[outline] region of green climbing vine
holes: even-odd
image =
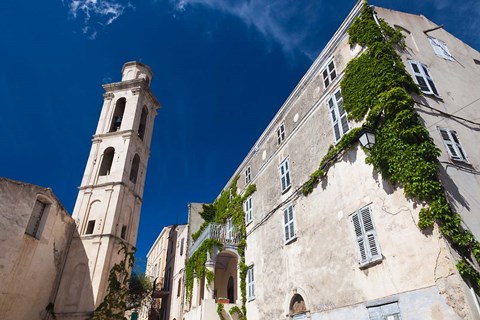
[[[463,258],[456,264],[460,274],[478,288],[480,287],[480,276],[472,261],[480,261],[480,245],[469,231],[462,227],[461,218],[452,208],[447,201],[443,187],[438,177],[438,158],[440,151],[434,143],[427,130],[421,123],[418,115],[415,111],[412,93],[421,94],[419,89],[405,69],[397,50],[405,48],[403,35],[379,18],[378,25],[373,16],[373,11],[366,0],[359,15],[348,30],[350,46],[359,45],[365,49],[361,54],[348,63],[341,84],[344,107],[348,114],[350,120],[364,121],[364,126],[376,132],[376,143],[370,150],[366,162],[370,164],[393,184],[401,185],[406,196],[422,203],[425,207],[420,210],[418,226],[422,229],[432,228],[435,222],[439,225],[440,231]],[[328,152],[322,160],[319,167],[304,185],[302,191],[305,196],[311,193],[330,166],[342,152],[351,146],[357,141],[361,128],[356,128],[345,135],[336,146],[331,146]]]
[[[228,188],[222,191],[219,197],[211,204],[204,204],[200,213],[201,217],[205,220],[197,232],[192,234],[193,241],[196,241],[203,231],[207,228],[210,223],[217,223],[221,224],[225,223],[227,219],[231,218],[234,226],[240,233],[240,240],[237,249],[240,259],[240,282],[242,301],[242,309],[238,308],[240,319],[246,320],[246,276],[248,268],[245,262],[246,234],[245,218],[244,214],[243,205],[247,198],[253,194],[256,190],[256,184],[249,184],[242,196],[237,193],[237,187],[238,175],[233,180]],[[208,253],[212,253],[216,245],[221,252],[222,248],[222,243],[214,239],[206,239],[187,261],[185,270],[186,276],[185,284],[187,301],[191,301],[194,281],[195,277],[200,279],[204,277],[209,285],[214,280],[214,273],[204,268],[207,261]],[[223,304],[219,303],[217,309],[220,319],[223,319]]]
[[[121,320],[127,320],[124,316],[125,310],[127,310],[127,303],[129,292],[130,270],[132,269],[134,262],[134,251],[129,250],[128,245],[121,240],[121,246],[117,254],[123,254],[123,259],[118,263],[113,266],[109,274],[107,294],[102,302],[94,312],[92,320],[110,320],[114,319]]]

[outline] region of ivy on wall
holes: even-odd
[[[348,63],[341,84],[344,106],[350,120],[364,121],[364,126],[376,132],[376,144],[370,149],[366,162],[370,164],[394,185],[402,186],[406,196],[423,204],[424,208],[420,210],[418,226],[422,229],[432,228],[435,222],[439,225],[440,231],[462,257],[456,266],[461,275],[475,285],[477,290],[480,286],[480,276],[476,266],[480,260],[480,245],[469,231],[463,228],[460,217],[447,202],[444,189],[438,177],[438,158],[440,151],[434,143],[427,130],[421,123],[418,115],[414,109],[414,101],[411,94],[421,94],[420,90],[407,72],[397,51],[405,48],[403,35],[382,20],[375,21],[373,11],[366,0],[359,15],[348,30],[350,46],[359,45],[364,48],[363,52]],[[361,128],[356,128],[345,135],[336,146],[331,146],[328,152],[322,160],[319,169],[314,172],[302,189],[304,196],[309,195],[341,153],[357,141]]]
[[[203,204],[203,211],[199,213],[205,221],[200,227],[198,231],[191,235],[194,242],[196,241],[203,231],[207,228],[210,223],[224,224],[228,218],[231,218],[234,226],[240,233],[240,240],[237,247],[237,251],[240,257],[240,282],[242,302],[241,310],[237,308],[239,313],[240,319],[246,320],[246,276],[248,268],[245,262],[246,234],[245,215],[243,208],[243,202],[256,191],[256,184],[250,184],[246,189],[243,195],[237,194],[237,182],[239,177],[237,176],[233,180],[229,187],[221,192],[220,196],[211,204]],[[212,254],[214,247],[217,246],[219,251],[223,250],[222,243],[214,239],[205,239],[199,247],[186,262],[185,273],[186,296],[187,301],[191,302],[194,278],[201,279],[205,276],[208,284],[214,281],[214,273],[205,269],[205,263],[207,262],[208,254]],[[217,312],[222,320],[223,318],[223,304],[218,304]]]

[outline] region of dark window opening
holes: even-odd
[[[136,155],[135,153],[134,159],[133,157],[132,165],[130,173],[130,178],[128,179],[134,183],[136,183],[137,179],[138,171],[139,170],[140,158],[137,153]]]
[[[115,150],[113,147],[108,147],[110,148],[105,149],[103,156],[102,162],[100,168],[99,175],[101,176],[105,176],[110,174],[111,169],[113,161]]]
[[[138,130],[138,135],[143,141],[144,137],[148,113],[147,108],[144,106],[142,110],[141,119],[140,117],[140,122]]]
[[[227,298],[229,299],[229,303],[234,303],[234,280],[232,276],[230,276],[228,281],[227,290]]]
[[[88,223],[87,228],[85,234],[93,234],[94,229],[95,225],[95,220],[92,220],[88,221]]]
[[[126,98],[121,98],[117,100],[114,113],[112,119],[111,125],[109,131],[110,132],[114,132],[120,130],[121,124],[123,119],[123,115],[125,110],[126,100]]]
[[[183,255],[184,243],[184,238],[182,238],[181,241],[180,249],[180,253],[181,257]]]
[[[480,60],[474,59],[473,58],[474,63],[478,65],[480,65]]]
[[[126,239],[126,235],[127,227],[126,225],[123,225],[121,231],[121,237],[122,239]]]

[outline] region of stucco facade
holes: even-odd
[[[0,312],[1,318],[6,320],[27,319],[45,319],[49,313],[47,309],[51,310],[54,302],[62,271],[72,235],[75,229],[75,225],[73,220],[50,189],[26,183],[0,178],[0,244],[1,248],[0,259]],[[35,212],[40,214],[34,216]]]
[[[347,63],[362,52],[362,48],[349,46],[346,30],[359,13],[361,5],[360,0],[304,76],[233,175],[227,186],[238,175],[237,188],[243,194],[248,184],[254,183],[258,189],[251,197],[252,218],[247,225],[246,262],[253,276],[247,275],[247,319],[382,319],[385,315],[397,319],[480,319],[478,300],[456,270],[456,255],[436,227],[425,232],[417,227],[419,209],[423,206],[404,197],[402,186],[393,186],[365,162],[366,153],[358,144],[342,154],[310,195],[304,196],[298,190],[318,167],[320,161],[341,134],[361,124],[347,120],[336,105],[341,104],[340,84]],[[375,8],[377,16],[405,34],[407,49],[400,52],[408,72],[416,79],[412,62],[426,65],[436,85],[437,93],[414,97],[419,115],[442,154],[440,158],[440,177],[451,203],[460,214],[466,227],[479,239],[480,208],[476,197],[480,191],[478,172],[480,152],[475,143],[479,126],[461,119],[478,119],[478,111],[471,105],[477,97],[474,93],[480,79],[479,53],[424,17],[379,8]],[[194,286],[192,304],[185,319],[218,319],[218,315],[203,311],[216,309],[216,300],[210,301],[199,280],[198,288]],[[359,249],[356,224],[362,215],[368,216],[372,235],[364,240],[375,241],[375,251],[370,261],[365,262]],[[447,150],[448,146],[441,134],[440,129],[451,129],[460,141],[462,149]],[[443,58],[432,44],[431,37],[441,40],[448,48],[451,59]]]

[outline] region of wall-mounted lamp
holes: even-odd
[[[371,149],[375,144],[376,140],[375,139],[375,135],[372,130],[368,128],[364,128],[361,132],[360,135],[359,140],[363,147],[367,149]]]

